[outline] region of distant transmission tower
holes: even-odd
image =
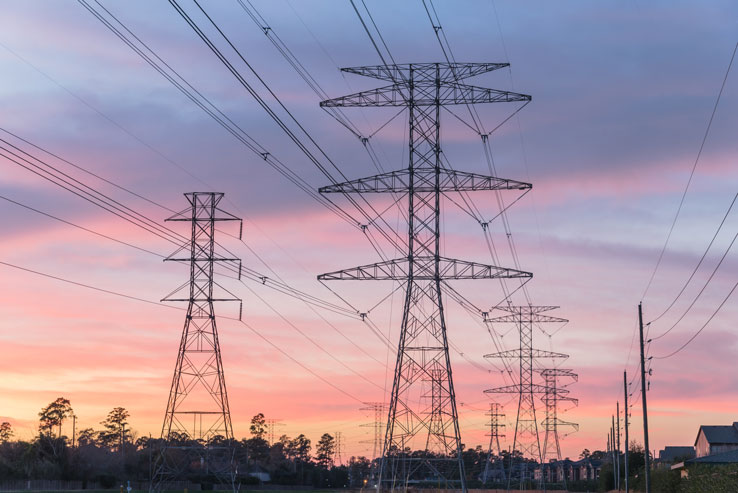
[[[545,406],[545,418],[543,422],[545,433],[544,443],[542,451],[542,472],[546,477],[546,466],[550,459],[561,460],[562,458],[558,431],[560,427],[570,427],[578,431],[578,424],[564,421],[558,418],[559,410],[558,406],[560,402],[569,402],[576,405],[578,400],[568,396],[569,391],[566,386],[578,380],[578,375],[571,370],[566,369],[548,368],[539,371],[544,380],[546,390],[543,397],[543,402]],[[565,472],[561,482],[566,486]],[[558,380],[564,378],[570,381],[562,383]],[[558,482],[555,478],[549,482]]]
[[[265,418],[265,423],[267,426],[267,433],[269,445],[274,445],[275,441],[275,433],[277,427],[285,426],[281,419]]]
[[[485,358],[504,358],[517,359],[519,363],[519,383],[502,387],[486,390],[485,393],[496,394],[519,394],[519,399],[511,459],[514,459],[516,450],[522,453],[523,459],[532,459],[539,463],[543,460],[535,406],[534,394],[544,395],[548,389],[543,385],[533,383],[533,360],[543,358],[568,358],[568,355],[535,349],[532,345],[534,324],[544,323],[565,322],[568,320],[541,314],[559,307],[552,306],[529,306],[498,306],[498,308],[509,313],[499,317],[485,319],[489,323],[513,323],[518,325],[520,337],[520,348],[486,355]],[[517,465],[511,464],[508,480],[508,489],[514,480],[518,478],[521,488],[532,481],[532,470],[527,469],[527,464],[524,460]]]
[[[407,194],[408,208],[407,256],[321,275],[319,280],[397,280],[405,282],[405,300],[378,487],[406,489],[409,483],[429,483],[466,490],[457,409],[449,356],[446,324],[442,299],[442,287],[445,280],[458,279],[531,278],[531,273],[442,257],[440,249],[440,224],[441,198],[445,193],[490,190],[526,190],[531,188],[530,184],[444,168],[441,163],[440,122],[441,108],[447,105],[530,101],[530,96],[468,85],[458,81],[509,66],[505,63],[423,63],[345,68],[342,71],[389,81],[387,86],[321,102],[321,107],[407,107],[409,124],[409,164],[406,170],[394,171],[320,188],[320,193],[386,193]],[[426,381],[430,381],[433,391],[427,392]]]
[[[338,431],[335,434],[335,444],[334,455],[333,460],[335,465],[342,465],[342,454],[345,445],[343,440],[343,434]]]
[[[374,402],[366,402],[364,407],[359,409],[363,411],[369,411],[373,413],[373,422],[362,424],[361,427],[371,427],[373,431],[373,440],[362,440],[360,443],[373,444],[372,456],[371,457],[372,460],[376,459],[381,451],[383,430],[383,415],[385,411],[385,407],[384,403]]]
[[[490,411],[485,414],[491,418],[489,424],[490,430],[487,436],[490,437],[487,460],[481,478],[483,485],[491,481],[496,483],[500,482],[504,482],[506,477],[501,452],[500,439],[506,436],[500,433],[500,429],[505,427],[505,424],[500,423],[500,419],[506,417],[501,411],[502,406],[498,403],[494,402],[490,404]]]
[[[214,263],[227,261],[240,262],[239,259],[218,257],[215,252],[215,223],[221,221],[241,221],[237,218],[219,209],[218,204],[223,197],[222,193],[185,193],[191,207],[171,217],[167,221],[191,222],[191,239],[165,260],[189,263],[190,269],[190,280],[161,301],[187,301],[188,306],[161,436],[162,447],[154,467],[151,488],[155,491],[174,488],[166,486],[172,481],[215,481],[226,484],[236,490],[233,433],[213,303],[217,301],[241,301],[236,298],[215,298],[214,287],[219,286],[214,280]]]

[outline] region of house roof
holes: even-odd
[[[693,446],[667,446],[659,452],[659,461],[672,461],[678,458],[691,458],[695,456],[695,450]]]
[[[706,440],[711,444],[738,444],[738,422],[736,422],[731,425],[708,426],[706,425],[700,426],[695,444],[695,446],[699,438],[700,432],[704,433]]]
[[[721,464],[738,463],[738,450],[733,450],[726,452],[705,456],[685,461],[686,464],[704,463],[711,464]]]
[[[671,470],[679,470],[694,464],[712,464],[716,465],[721,464],[734,464],[738,463],[738,449],[730,451],[686,460],[677,464],[671,465]]]

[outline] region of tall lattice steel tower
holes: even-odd
[[[531,278],[531,273],[443,257],[440,250],[440,223],[441,199],[446,193],[488,190],[528,190],[530,184],[444,168],[441,163],[440,112],[444,105],[529,101],[531,96],[467,85],[460,80],[502,68],[509,64],[481,63],[423,63],[346,68],[342,71],[389,81],[387,86],[321,102],[322,107],[407,107],[409,124],[409,168],[320,188],[320,193],[405,193],[408,205],[407,253],[404,257],[320,275],[319,280],[399,280],[405,282],[405,297],[396,364],[379,476],[379,488],[406,488],[409,482],[460,487],[466,490],[456,403],[450,363],[442,291],[446,279]]]
[[[215,224],[221,221],[240,221],[240,219],[217,208],[223,193],[195,192],[185,194],[190,207],[166,220],[191,223],[191,239],[164,260],[189,263],[191,279],[161,301],[188,302],[186,315],[161,435],[162,447],[154,467],[151,490],[161,491],[171,481],[192,479],[213,480],[230,485],[235,490],[235,466],[232,443],[234,439],[214,308],[214,301],[240,301],[214,281],[214,267],[217,262],[240,262],[239,259],[219,257],[215,251]],[[214,293],[216,287],[234,297],[217,297]]]
[[[568,402],[574,405],[578,405],[578,400],[568,395],[569,391],[566,387],[572,383],[578,381],[578,375],[569,369],[548,368],[539,371],[544,380],[545,392],[542,399],[545,407],[545,418],[542,423],[545,431],[542,453],[542,472],[549,482],[559,482],[566,485],[566,476],[563,470],[560,479],[552,476],[547,467],[550,459],[561,460],[560,438],[558,431],[560,427],[569,427],[578,431],[578,424],[561,420],[558,416],[560,412],[559,403]]]
[[[532,459],[538,463],[542,461],[541,445],[536,414],[534,394],[543,395],[548,391],[544,385],[534,383],[533,359],[568,358],[568,355],[533,348],[533,328],[535,324],[567,322],[566,319],[545,315],[542,313],[558,308],[554,306],[500,306],[496,308],[509,314],[485,320],[489,323],[513,323],[518,326],[520,337],[520,348],[486,355],[485,358],[502,358],[517,359],[519,363],[519,383],[487,390],[484,393],[518,394],[519,398],[515,430],[513,440],[511,460],[517,451],[521,453],[524,459]],[[508,477],[508,486],[517,479],[520,483],[521,488],[532,481],[532,469],[527,467],[527,462],[522,461],[517,468],[511,465]]]
[[[504,434],[499,431],[506,426],[499,421],[506,416],[501,412],[502,407],[499,403],[493,402],[490,405],[490,410],[486,414],[490,419],[489,424],[490,430],[487,434],[490,438],[487,458],[481,479],[482,483],[486,484],[490,482],[496,482],[494,483],[504,482],[506,477],[504,467],[502,460],[502,450],[500,444],[500,438],[505,438]]]

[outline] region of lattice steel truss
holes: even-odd
[[[191,239],[164,260],[189,263],[191,279],[161,301],[188,302],[187,311],[161,435],[162,448],[154,465],[151,490],[173,489],[167,486],[173,481],[195,480],[224,483],[236,490],[236,468],[233,445],[234,438],[213,302],[224,301],[241,301],[214,281],[214,265],[219,262],[240,262],[240,259],[219,257],[215,252],[215,223],[222,221],[242,221],[218,208],[223,193],[194,192],[184,194],[191,207],[167,219],[167,221],[191,222]],[[233,297],[215,297],[214,290],[216,286]]]
[[[372,449],[370,475],[371,483],[375,486],[378,472],[377,461],[379,455],[382,451],[383,437],[383,417],[386,410],[384,403],[376,402],[366,402],[364,407],[359,410],[372,412],[373,418],[373,422],[361,424],[360,426],[366,428],[372,428],[373,439],[369,440],[361,440],[360,443],[367,444],[372,444]]]
[[[519,363],[519,383],[487,390],[484,392],[491,394],[519,394],[519,399],[512,452],[520,451],[524,459],[532,459],[540,463],[542,459],[542,452],[537,420],[534,395],[544,395],[548,390],[546,386],[534,383],[533,360],[539,358],[568,358],[568,355],[533,348],[533,328],[535,324],[546,323],[564,323],[566,319],[544,315],[543,313],[559,307],[553,306],[499,306],[498,309],[508,312],[507,315],[484,319],[488,323],[514,323],[519,327],[520,345],[519,349],[511,350],[485,355],[486,358],[504,358],[517,359]],[[521,487],[532,479],[531,472],[527,467],[527,462],[522,462],[520,467],[511,467],[507,485],[518,479]]]
[[[486,485],[487,483],[492,482],[498,483],[506,481],[506,476],[502,456],[502,450],[500,444],[500,438],[504,438],[505,434],[500,433],[501,428],[505,428],[505,424],[500,423],[500,419],[505,417],[505,414],[501,412],[502,407],[499,403],[491,402],[489,411],[485,414],[490,417],[489,425],[490,429],[489,433],[486,435],[490,437],[487,459],[481,478],[482,483]]]
[[[447,279],[531,278],[531,273],[442,257],[439,252],[441,196],[446,193],[482,190],[529,190],[531,184],[447,169],[441,166],[440,111],[443,105],[527,101],[531,96],[466,85],[459,80],[505,67],[509,64],[457,63],[426,63],[347,68],[342,71],[390,81],[388,86],[321,102],[322,107],[406,106],[409,114],[409,165],[406,170],[394,171],[321,188],[320,193],[406,193],[408,204],[407,256],[401,258],[320,275],[319,280],[400,280],[406,282],[404,307],[396,365],[379,476],[379,488],[406,488],[410,483],[452,486],[466,490],[457,412],[442,299],[442,283]]]
[[[539,371],[545,382],[546,391],[542,398],[545,408],[545,418],[542,424],[545,431],[544,443],[542,450],[542,472],[548,483],[562,483],[566,486],[567,479],[564,471],[551,471],[548,466],[551,459],[561,461],[560,437],[558,432],[560,427],[568,427],[578,431],[578,424],[561,420],[558,416],[561,411],[558,403],[567,402],[574,406],[578,405],[578,399],[569,396],[569,391],[566,387],[578,380],[578,375],[569,369],[549,368]]]

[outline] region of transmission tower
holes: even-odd
[[[364,407],[359,409],[363,411],[370,411],[373,415],[373,421],[369,423],[360,424],[361,427],[372,428],[373,434],[373,440],[361,440],[360,443],[369,444],[373,444],[371,459],[370,474],[370,478],[373,486],[375,484],[378,471],[377,462],[378,464],[378,455],[381,451],[383,434],[383,416],[386,411],[386,407],[384,403],[374,402],[366,402]]]
[[[490,432],[486,435],[490,437],[487,460],[485,466],[481,479],[483,484],[487,484],[489,481],[500,482],[505,482],[505,474],[504,465],[502,461],[502,450],[500,444],[500,439],[506,436],[500,433],[500,429],[505,427],[505,424],[500,423],[500,419],[505,417],[505,414],[501,413],[502,406],[498,403],[492,401],[489,412],[485,414],[490,417]]]
[[[558,417],[560,402],[567,402],[577,405],[579,400],[568,396],[569,391],[565,387],[572,383],[578,381],[578,375],[571,370],[554,368],[549,368],[538,371],[544,379],[546,390],[542,399],[545,407],[545,418],[542,424],[545,431],[544,443],[542,451],[542,475],[546,477],[546,467],[551,459],[560,461],[562,459],[558,431],[559,427],[569,427],[578,431],[578,424],[564,421]],[[564,471],[562,482],[566,487],[566,475]],[[568,382],[563,383],[559,380],[567,378]],[[559,482],[555,478],[553,481],[548,482]]]
[[[321,102],[321,107],[407,107],[409,124],[409,164],[407,169],[388,172],[321,188],[320,193],[385,193],[406,194],[408,207],[407,253],[405,257],[319,275],[319,280],[397,280],[405,282],[405,297],[396,364],[379,476],[378,488],[406,489],[409,483],[429,483],[466,489],[457,410],[448,349],[447,330],[442,299],[442,286],[445,280],[460,279],[531,278],[531,273],[443,257],[440,250],[440,217],[442,196],[447,193],[489,190],[529,190],[530,184],[444,168],[441,163],[440,126],[440,110],[445,105],[530,101],[530,96],[468,85],[458,81],[509,66],[505,63],[423,63],[345,68],[341,71],[388,81],[387,86]],[[429,395],[426,391],[426,379],[437,387]]]
[[[218,204],[223,197],[222,193],[195,192],[184,194],[191,206],[166,220],[191,222],[191,239],[164,260],[189,263],[191,279],[161,301],[188,302],[186,315],[161,435],[162,446],[153,470],[151,490],[173,489],[166,486],[170,481],[186,480],[217,481],[237,490],[233,443],[234,439],[213,303],[219,301],[241,301],[214,281],[214,267],[216,262],[240,262],[240,259],[219,257],[215,252],[215,223],[222,221],[241,221],[234,216],[219,209]],[[216,286],[229,294],[232,298],[215,297],[214,290]]]
[[[539,463],[542,462],[541,446],[535,407],[534,394],[544,395],[548,389],[544,386],[533,382],[533,359],[568,358],[568,355],[533,348],[533,324],[567,322],[566,319],[545,315],[542,313],[558,308],[554,306],[528,306],[500,306],[496,308],[509,313],[495,318],[485,318],[486,323],[513,323],[518,326],[520,337],[520,348],[486,355],[485,358],[500,358],[517,359],[519,363],[519,379],[517,384],[486,390],[485,393],[496,394],[519,394],[519,399],[511,457],[511,462],[518,451],[522,456],[518,465],[512,464],[508,476],[508,489],[515,478],[519,480],[521,489],[532,480],[532,470],[528,469],[527,459],[532,459]]]
[[[335,434],[335,444],[334,455],[333,460],[335,465],[342,465],[342,454],[344,447],[343,435],[338,430]]]
[[[373,432],[373,440],[363,440],[359,443],[373,444],[372,457],[371,455],[372,460],[376,459],[381,451],[383,426],[383,415],[386,409],[384,403],[374,402],[366,402],[364,407],[360,408],[361,411],[369,411],[373,413],[373,421],[359,426],[363,427],[372,428]]]
[[[267,426],[267,434],[269,442],[269,445],[274,445],[275,441],[275,432],[277,427],[285,426],[281,419],[265,418],[265,423]]]

